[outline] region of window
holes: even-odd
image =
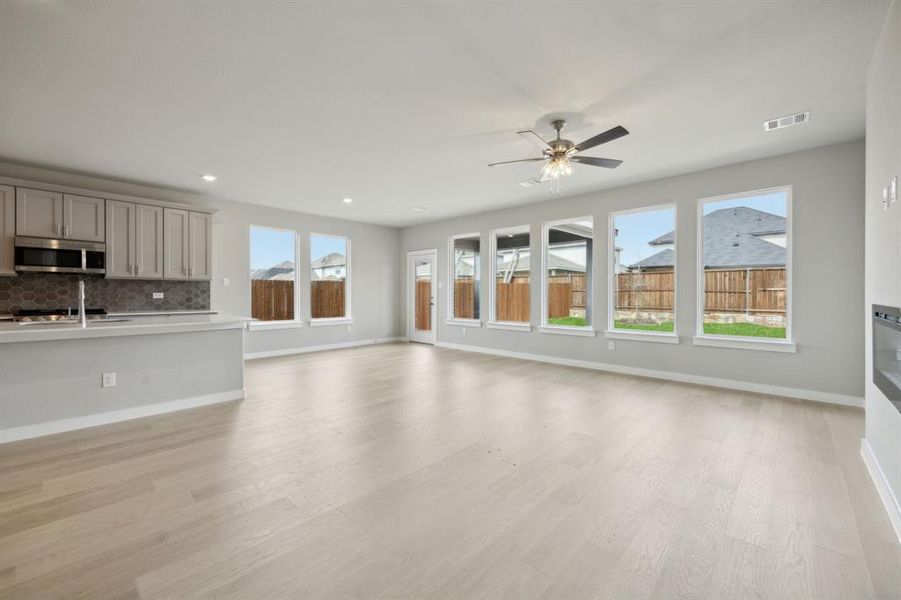
[[[492,287],[493,301],[491,322],[518,325],[522,328],[527,328],[530,320],[530,234],[529,225],[494,231],[491,236],[492,250],[492,278],[494,282]]]
[[[250,226],[250,242],[251,316],[260,321],[291,321],[295,319],[296,249],[296,231],[257,226]]]
[[[699,204],[699,307],[698,335],[764,339],[774,341],[790,340],[791,188],[777,188],[703,200]]]
[[[346,319],[350,317],[350,241],[347,237],[317,234],[312,234],[310,243],[311,251],[311,316],[312,320],[323,319]]]
[[[591,295],[592,283],[591,279],[593,248],[593,221],[591,217],[548,223],[544,226],[543,262],[544,292],[542,297],[543,301],[543,325],[557,327],[586,328],[591,327]]]
[[[450,237],[449,251],[450,265],[449,271],[451,278],[449,289],[449,318],[456,320],[480,320],[480,234],[467,234]]]
[[[659,206],[610,214],[610,254],[611,258],[608,330],[613,331],[671,334],[675,333],[676,261],[676,239],[675,222],[676,210],[674,206]]]

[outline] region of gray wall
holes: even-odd
[[[246,332],[245,349],[248,353],[287,350],[329,344],[389,338],[400,335],[398,282],[401,268],[397,261],[399,237],[398,229],[245,204],[205,195],[121,182],[106,179],[8,163],[0,163],[0,175],[56,184],[179,202],[219,209],[213,216],[213,251],[212,280],[210,284],[211,308],[222,313],[250,316],[249,252],[248,248],[249,228],[251,224],[296,229],[302,234],[302,261],[309,255],[308,237],[310,232],[344,235],[351,237],[352,301],[353,326],[335,326]],[[309,275],[304,270],[300,271],[301,317],[309,318]],[[230,286],[224,286],[224,278],[229,278]]]
[[[882,189],[893,175],[901,178],[901,2],[895,0],[888,14],[886,23],[876,47],[868,75],[867,95],[866,194],[866,307],[874,303],[901,307],[901,200],[885,212],[881,206]],[[866,334],[866,438],[897,498],[901,500],[901,415],[873,383],[871,378],[872,360],[870,313],[866,310],[861,325]]]
[[[863,397],[863,336],[859,317],[863,308],[863,229],[864,143],[845,143],[577,196],[402,229],[401,258],[410,250],[438,248],[438,274],[443,286],[438,292],[438,341],[488,348],[765,384],[858,397]],[[495,228],[531,224],[533,256],[537,255],[541,224],[548,220],[593,215],[596,229],[594,300],[595,328],[603,330],[607,312],[608,212],[659,204],[677,203],[677,330],[683,337],[679,345],[617,340],[615,351],[609,351],[604,337],[587,338],[486,329],[467,329],[447,325],[447,240],[450,235],[481,231],[483,247],[487,249],[488,232]],[[793,329],[799,352],[792,354],[692,346],[690,337],[695,330],[697,199],[783,185],[793,185]],[[539,324],[540,287],[532,285],[532,326]],[[488,259],[483,259],[482,303],[487,303]],[[533,260],[532,281],[539,281],[538,262]],[[511,186],[517,178],[510,174]]]

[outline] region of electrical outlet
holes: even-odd
[[[348,324],[347,327],[347,331],[350,332],[352,331],[352,325]]]
[[[608,350],[613,351],[615,351],[615,343],[613,340],[609,340],[608,343]]]
[[[461,335],[465,336],[466,334],[466,327],[461,327]]]
[[[164,297],[164,293],[162,292],[153,292],[151,297],[155,300],[163,299]]]
[[[114,371],[109,373],[102,373],[102,388],[115,387],[116,385],[116,374]]]

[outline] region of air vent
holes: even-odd
[[[810,117],[810,110],[770,120],[764,122],[764,131],[771,131],[788,127],[799,124],[806,123]]]

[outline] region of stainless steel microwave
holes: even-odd
[[[105,274],[105,243],[23,237],[15,237],[15,270],[19,272],[35,272]]]

